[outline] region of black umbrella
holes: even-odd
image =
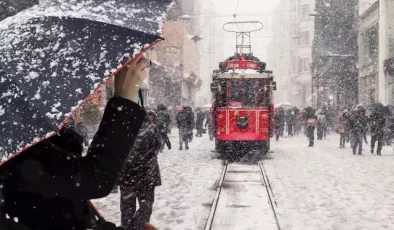
[[[33,6],[34,5],[39,4],[39,0],[1,0],[0,3],[0,21],[8,17],[12,16],[25,9]]]
[[[28,146],[55,134],[61,127],[72,111],[100,85],[105,80],[111,76],[136,54],[142,50],[147,48],[161,39],[161,28],[165,13],[171,4],[171,0],[55,0],[31,8],[0,22],[0,151],[8,155],[22,151]]]

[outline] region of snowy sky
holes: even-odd
[[[272,12],[277,4],[277,1],[267,0],[215,0],[215,9],[217,13],[224,14],[240,14],[236,18],[237,21],[259,21],[263,23],[265,27],[263,30],[252,34],[252,47],[254,54],[261,59],[266,60],[266,52],[267,46],[271,40],[271,30],[270,23],[272,16]],[[234,46],[235,42],[234,35],[230,34],[226,34],[225,41],[225,56],[229,56],[233,53],[235,48]],[[222,18],[229,21],[233,21],[235,19],[230,17],[228,18]],[[251,15],[244,15],[249,14]]]
[[[209,30],[205,23],[208,18],[204,18],[202,23],[203,27],[200,34],[203,38],[207,36],[211,38],[214,37],[215,48],[213,58],[211,55],[210,63],[206,60],[209,59],[209,41],[206,39],[203,40],[201,45],[204,47],[200,50],[201,58],[201,63],[200,76],[203,80],[203,85],[198,95],[204,97],[210,98],[210,90],[209,85],[211,78],[212,69],[217,69],[218,63],[233,55],[235,51],[235,35],[231,33],[227,33],[222,30],[222,26],[227,22],[231,22],[235,20],[232,15],[237,13],[236,21],[259,21],[263,23],[265,28],[261,31],[252,34],[252,53],[263,61],[267,61],[267,49],[272,39],[271,32],[271,23],[274,11],[272,12],[278,3],[278,0],[212,0],[214,7],[210,8],[207,0],[202,0],[201,5],[203,3],[201,15],[216,15],[211,18],[215,31],[215,35],[213,36],[209,35]]]

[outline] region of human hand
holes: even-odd
[[[143,80],[147,78],[148,74],[148,61],[143,54],[139,54],[118,73],[115,76],[115,91],[114,96],[121,97],[126,99],[131,100],[136,96],[137,96]]]

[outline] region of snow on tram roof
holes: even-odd
[[[223,72],[225,73],[220,72],[218,73],[217,74],[217,78],[234,78],[232,79],[241,78],[239,79],[246,78],[250,79],[253,78],[267,78],[272,77],[274,76],[270,73],[260,73],[256,72],[252,73],[231,72]]]

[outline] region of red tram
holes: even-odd
[[[243,53],[237,52],[234,56],[219,64],[219,70],[215,71],[212,77],[211,91],[213,98],[212,110],[213,132],[216,138],[216,150],[221,154],[225,154],[242,150],[257,150],[265,155],[269,150],[270,139],[274,134],[274,123],[273,90],[276,90],[276,83],[271,71],[265,71],[266,63],[262,62],[251,53]]]

